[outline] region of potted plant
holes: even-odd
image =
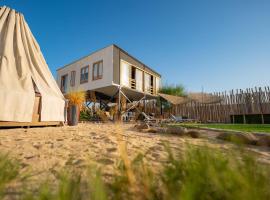
[[[84,91],[72,91],[67,94],[66,97],[68,100],[68,125],[72,126],[76,126],[78,124],[80,112],[80,109],[82,105],[85,101],[85,97],[86,95]]]

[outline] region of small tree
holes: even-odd
[[[162,87],[159,92],[165,94],[177,96],[181,96],[182,97],[187,95],[186,92],[185,87],[181,84],[174,84],[168,85],[170,84],[166,84],[163,86]]]
[[[168,85],[170,84],[165,84],[164,87],[163,85],[159,91],[161,93],[171,95],[183,97],[187,95],[184,86],[181,84],[174,84]],[[172,106],[170,102],[166,101],[161,102],[161,98],[159,98],[157,102],[158,106],[162,106],[162,108],[165,112],[169,110]]]

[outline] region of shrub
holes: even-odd
[[[162,93],[170,95],[179,96],[186,96],[186,92],[184,86],[180,84],[173,85],[169,85],[167,84],[163,86],[162,87],[159,92]]]
[[[235,152],[231,151],[224,153],[218,150],[213,151],[211,148],[206,147],[194,148],[189,147],[186,152],[186,153],[176,158],[170,153],[168,165],[165,167],[163,175],[162,174],[163,185],[167,194],[167,199],[270,199],[270,193],[269,186],[270,180],[270,171],[268,167],[256,161],[254,157],[246,152],[236,151]]]
[[[82,105],[85,101],[86,93],[83,91],[73,91],[69,92],[66,96],[66,97],[69,101],[69,104],[72,105]]]
[[[0,198],[4,195],[6,187],[9,183],[17,178],[19,174],[19,163],[16,161],[9,158],[8,155],[6,155],[0,154]]]

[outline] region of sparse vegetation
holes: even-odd
[[[16,161],[8,157],[8,155],[6,155],[0,154],[0,200],[5,194],[5,190],[7,185],[11,182],[18,177],[19,173],[19,163]]]
[[[188,127],[190,128],[195,127],[200,128],[211,128],[229,130],[239,131],[248,132],[259,132],[270,133],[270,125],[268,124],[197,124],[190,123],[186,124],[180,124],[178,125]]]
[[[80,120],[83,121],[98,121],[100,120],[99,116],[95,113],[94,113],[89,110],[85,109],[83,109],[82,111],[81,109],[80,116]]]
[[[225,152],[220,150],[213,151],[210,147],[196,147],[187,145],[184,152],[173,152],[169,145],[165,143],[164,147],[168,155],[167,159],[162,168],[161,171],[157,171],[147,164],[145,156],[140,154],[131,161],[127,156],[124,144],[119,144],[120,159],[118,164],[110,181],[105,181],[102,177],[102,171],[92,166],[89,169],[88,175],[84,176],[75,172],[60,173],[58,181],[57,187],[53,186],[48,183],[42,185],[36,194],[26,191],[23,194],[23,199],[79,200],[82,199],[105,200],[110,199],[137,199],[142,200],[155,199],[221,199],[270,199],[270,170],[269,166],[259,162],[250,154],[238,149],[229,150]],[[8,161],[6,157],[1,157],[1,165],[1,175],[0,179],[2,188],[11,180],[16,177],[17,172],[16,167],[10,167],[12,162]]]

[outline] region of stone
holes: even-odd
[[[156,128],[150,128],[150,129],[146,131],[149,133],[157,133],[158,132]]]
[[[96,136],[97,134],[98,133],[92,132],[90,132],[91,135]]]
[[[146,123],[142,123],[138,125],[135,127],[139,130],[149,129],[149,125]]]
[[[116,152],[117,150],[117,148],[113,147],[111,148],[110,148],[105,149],[109,152]]]
[[[257,140],[256,136],[251,133],[236,133],[228,132],[224,132],[220,134],[216,137],[219,139],[232,142],[243,144],[256,145],[258,138]]]
[[[166,131],[167,133],[174,134],[181,136],[185,136],[187,133],[187,129],[183,127],[168,127]]]
[[[161,146],[153,146],[148,149],[151,151],[162,151],[163,149],[163,147]]]
[[[82,163],[83,160],[79,159],[74,159],[76,160],[72,160],[71,164],[73,165],[77,165],[81,163]]]
[[[39,143],[33,143],[33,147],[37,149],[39,149],[43,146]]]
[[[110,159],[106,158],[101,158],[103,159],[98,159],[97,162],[98,162],[105,165],[109,165],[114,164],[114,161]]]
[[[189,136],[193,138],[200,138],[201,134],[200,132],[195,130],[190,130],[192,131],[188,131],[187,134]]]
[[[31,159],[35,157],[36,156],[32,154],[28,154],[23,157],[26,159]]]
[[[258,146],[263,146],[270,147],[270,135],[261,135],[263,136],[259,136],[256,144]]]
[[[22,162],[20,164],[21,168],[24,168],[29,166],[29,164]]]
[[[232,133],[227,132],[224,132],[220,133],[217,137],[217,139],[228,141],[230,141]]]
[[[151,152],[151,156],[155,158],[159,158],[160,156],[160,154],[158,153],[153,152],[152,154]]]
[[[156,129],[158,133],[167,133],[167,129],[169,128],[163,127],[157,127]]]
[[[112,141],[108,138],[107,138],[103,141],[106,143],[110,143]]]

